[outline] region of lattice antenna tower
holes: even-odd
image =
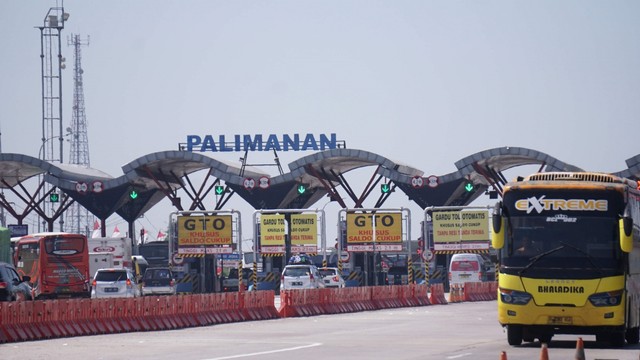
[[[43,25],[37,27],[41,34],[41,74],[42,96],[42,134],[38,157],[45,161],[63,163],[63,147],[64,141],[62,127],[63,118],[62,103],[62,70],[66,68],[65,59],[62,55],[61,33],[69,16],[62,5],[49,9],[43,21]],[[43,206],[43,210],[47,216],[55,212],[55,205],[51,202],[51,207]],[[42,197],[52,188],[47,182],[42,189]]]
[[[83,85],[83,78],[82,57],[81,46],[89,46],[89,35],[84,41],[79,34],[72,34],[68,40],[68,45],[74,47],[74,67],[73,72],[74,76],[72,118],[71,126],[66,129],[70,135],[70,151],[69,164],[77,165],[86,168],[90,168],[89,144],[88,137]],[[67,232],[84,234],[88,236],[90,231],[93,218],[87,209],[82,206],[77,202],[74,202],[68,209],[66,213],[65,226]]]

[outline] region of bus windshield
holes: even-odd
[[[44,239],[44,245],[46,253],[50,255],[64,256],[67,255],[73,255],[81,253],[84,251],[85,243],[84,239],[79,237],[53,237]]]
[[[526,270],[526,276],[535,278],[556,277],[560,274],[567,278],[587,278],[609,276],[623,273],[623,254],[617,242],[617,222],[611,217],[575,217],[558,214],[552,217],[544,216],[523,216],[510,218],[509,229],[505,245],[501,252],[501,263],[505,268],[506,272],[519,275]]]

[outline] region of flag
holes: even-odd
[[[114,229],[114,233],[113,231],[112,237],[120,237],[121,235],[117,225],[116,225]]]
[[[148,231],[146,229],[142,229],[144,230],[143,241],[144,243],[148,242],[149,238]]]
[[[100,224],[98,220],[95,220],[93,229],[92,238],[96,238],[101,237],[101,228]]]
[[[161,231],[159,231],[157,236],[157,240],[160,241],[162,241],[166,239],[166,234],[165,234]]]

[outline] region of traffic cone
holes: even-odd
[[[456,299],[457,291],[457,285],[453,284],[450,285],[449,293],[449,297],[448,302],[450,303],[457,302],[457,297]]]
[[[585,360],[584,345],[583,340],[580,336],[577,341],[576,347],[575,358],[573,359],[578,360]]]
[[[548,351],[548,347],[546,343],[542,343],[541,346],[540,360],[549,360]]]
[[[500,356],[499,360],[507,360],[507,355],[505,351],[502,351],[500,355]]]

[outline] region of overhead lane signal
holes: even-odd
[[[307,190],[307,186],[304,184],[298,184],[297,187],[297,192],[300,196],[301,195],[305,194]]]
[[[130,189],[129,194],[130,199],[134,200],[138,198],[139,194],[136,190],[131,190]]]
[[[225,190],[224,186],[220,185],[216,185],[215,187],[215,191],[216,195],[222,195],[225,191]]]
[[[465,184],[464,188],[467,192],[471,192],[473,191],[475,187],[473,183],[471,181],[467,181]]]
[[[57,192],[53,192],[49,194],[49,199],[51,203],[55,203],[59,202],[59,194]]]
[[[391,192],[391,188],[390,184],[381,184],[381,192],[382,194],[386,194]]]

